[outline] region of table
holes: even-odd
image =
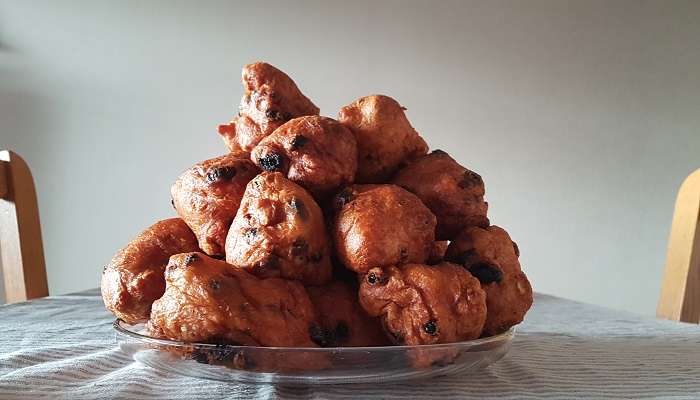
[[[28,398],[79,399],[112,398],[151,399],[250,398],[287,398],[296,399],[319,398],[345,399],[366,398],[406,399],[413,398],[633,398],[654,397],[700,399],[700,326],[658,320],[539,294],[525,322],[519,328],[511,350],[501,361],[487,369],[475,373],[426,381],[394,384],[348,385],[301,387],[223,383],[173,375],[154,370],[135,362],[117,349],[111,325],[113,318],[103,306],[97,289],[76,294],[52,297],[0,307],[0,399]]]

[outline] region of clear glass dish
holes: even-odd
[[[146,335],[143,324],[130,325],[119,319],[113,324],[120,349],[137,361],[152,368],[184,375],[221,381],[294,384],[323,384],[387,382],[427,378],[462,373],[466,371],[484,368],[502,358],[509,349],[514,335],[513,328],[502,334],[476,340],[445,344],[413,346],[306,348],[261,347],[187,343],[153,338]]]

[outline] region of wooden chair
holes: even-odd
[[[678,193],[671,229],[667,257],[660,298],[657,309],[657,317],[662,318],[693,323],[700,323],[700,178],[700,169],[690,175],[683,183]]]
[[[22,301],[48,295],[48,289],[38,209],[36,193],[32,176],[28,166],[24,160],[12,151],[2,150],[0,154],[0,258],[4,280],[5,297],[8,303]]]

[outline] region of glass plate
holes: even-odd
[[[322,384],[388,382],[452,375],[486,367],[502,358],[510,347],[514,334],[513,328],[500,335],[469,341],[445,344],[413,346],[307,348],[260,347],[188,343],[153,338],[145,335],[144,324],[130,325],[118,318],[113,324],[120,349],[137,361],[149,367],[178,374],[214,380],[260,383],[307,384]]]

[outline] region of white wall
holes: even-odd
[[[523,265],[538,291],[647,314],[654,313],[675,193],[682,179],[700,163],[700,1],[592,1],[376,2],[276,2],[254,3],[9,1],[0,0],[0,147],[16,149],[33,166],[38,189],[51,294],[58,294],[98,286],[101,268],[117,249],[148,224],[172,214],[168,189],[175,177],[190,164],[226,151],[214,128],[233,114],[240,96],[239,71],[243,63],[266,59],[289,73],[326,115],[334,116],[339,107],[359,96],[378,92],[392,95],[408,108],[408,117],[433,147],[445,149],[485,178],[492,221],[507,228],[520,245]]]

